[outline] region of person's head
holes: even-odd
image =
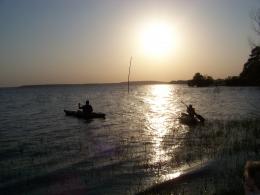
[[[187,107],[192,108],[192,105],[191,104]]]
[[[247,161],[245,167],[244,175],[245,181],[244,185],[245,191],[246,194],[255,193],[260,194],[260,161]]]
[[[86,105],[90,104],[89,103],[89,100],[86,100]]]

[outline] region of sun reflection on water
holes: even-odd
[[[173,123],[173,115],[172,111],[173,101],[174,93],[172,85],[155,85],[151,86],[150,93],[151,93],[146,100],[149,106],[149,111],[146,115],[147,126],[149,130],[152,137],[153,147],[153,151],[154,153],[151,160],[151,163],[157,163],[164,162],[170,159],[167,153],[163,147],[163,139],[166,134],[172,129]]]

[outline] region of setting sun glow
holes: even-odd
[[[175,35],[172,27],[166,23],[157,21],[158,22],[152,22],[147,24],[143,26],[140,32],[140,48],[142,52],[146,55],[150,57],[162,57],[171,54],[173,51],[175,43]]]

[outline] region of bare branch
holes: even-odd
[[[255,48],[257,45],[255,41],[250,38],[248,38],[248,42],[251,49]]]
[[[260,36],[260,8],[258,9],[257,9],[253,11],[250,13],[250,17],[252,22],[252,27],[253,29],[256,33],[256,35]],[[259,42],[256,40],[248,38],[250,39],[248,39],[250,47],[253,48],[259,45]]]
[[[130,73],[131,69],[132,61],[132,57],[131,55],[129,68],[128,77],[128,94],[129,92],[129,85],[130,75],[131,71]]]
[[[251,13],[251,17],[253,22],[253,28],[255,32],[259,35],[260,35],[260,9],[257,9],[252,15]]]

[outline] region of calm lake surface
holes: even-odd
[[[260,88],[241,87],[234,87],[190,88],[185,85],[137,85],[131,86],[130,94],[127,93],[127,85],[120,84],[112,85],[45,86],[37,87],[11,88],[0,89],[0,190],[12,194],[57,194],[61,193],[74,194],[133,194],[152,185],[174,177],[180,167],[185,165],[184,159],[179,159],[180,163],[176,164],[173,160],[175,151],[181,152],[181,139],[172,139],[173,135],[180,138],[193,129],[180,123],[178,117],[181,112],[185,112],[186,108],[180,101],[183,101],[194,106],[197,112],[206,118],[206,124],[222,121],[239,121],[260,118]],[[94,111],[106,113],[106,119],[96,119],[89,121],[65,116],[63,109],[77,110],[77,104],[85,102],[86,98],[89,99]]]

